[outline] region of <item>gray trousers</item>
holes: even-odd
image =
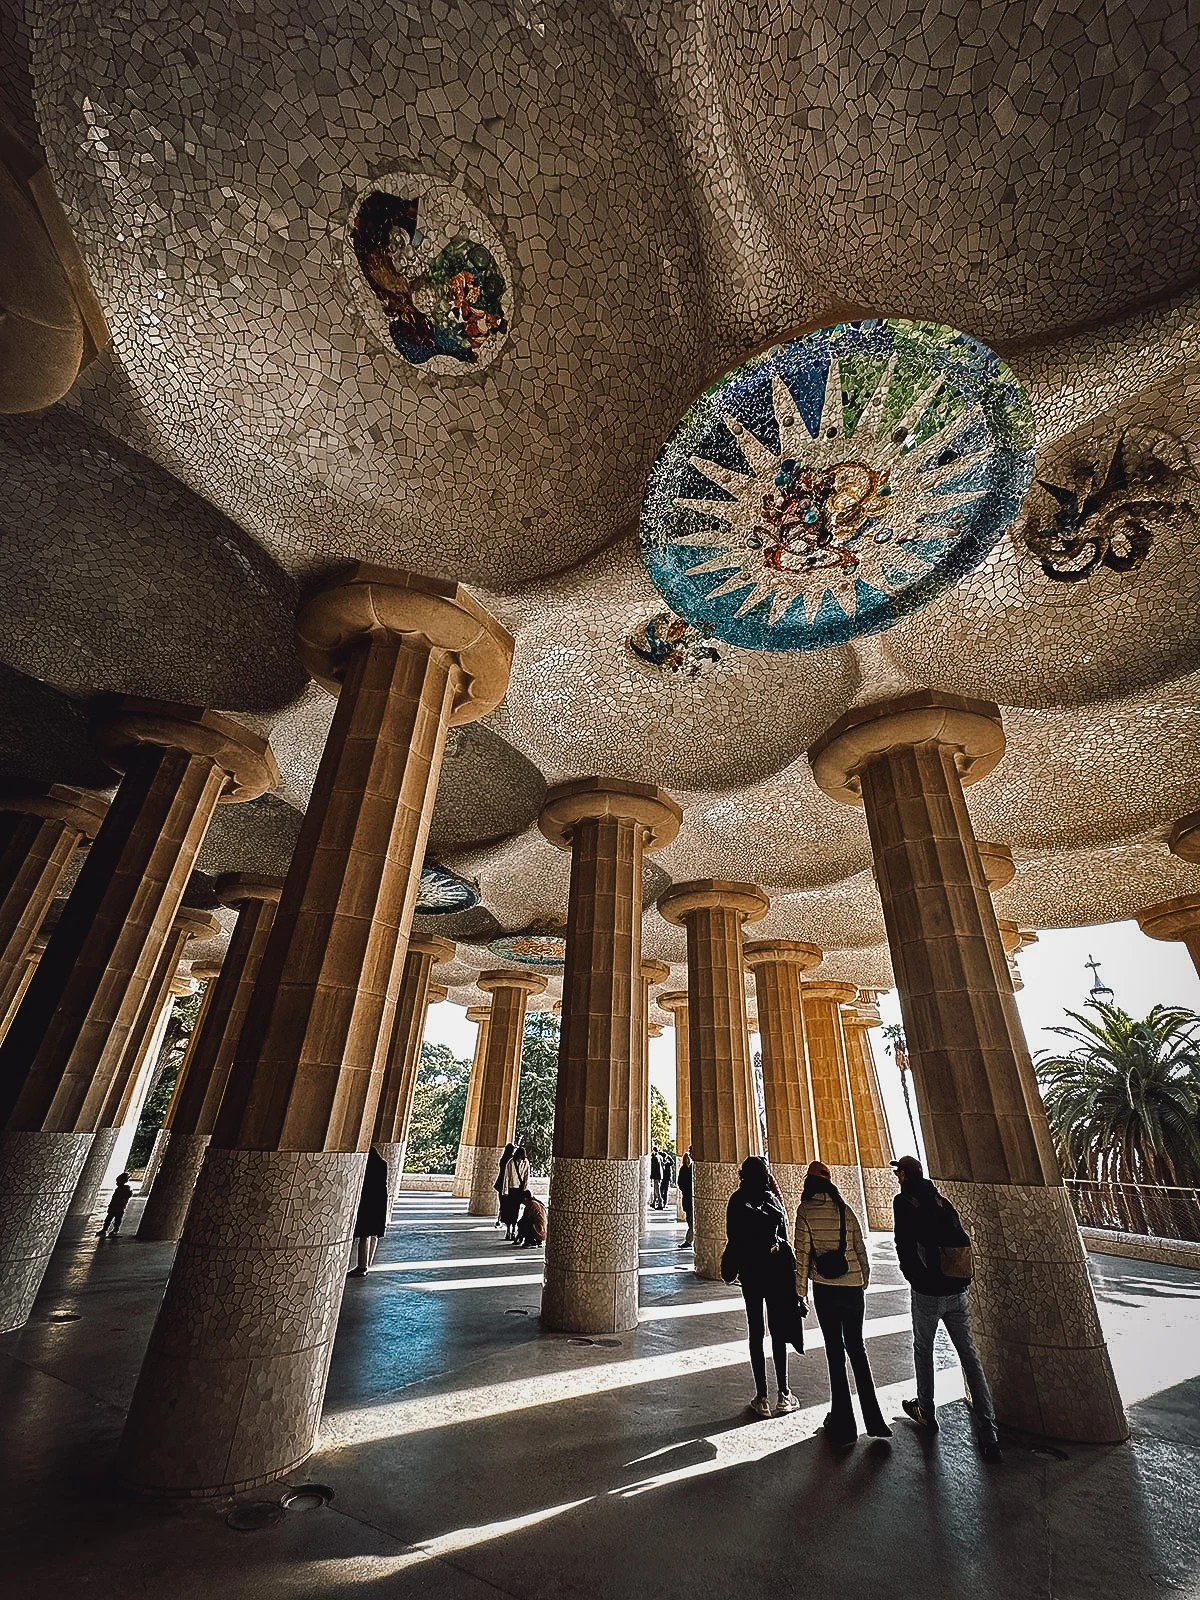
[[[995,1415],[991,1392],[972,1339],[966,1291],[946,1296],[927,1295],[911,1289],[911,1309],[914,1337],[914,1353],[918,1401],[932,1413],[934,1405],[934,1343],[939,1322],[944,1324],[961,1363],[974,1411],[980,1422],[995,1424]]]

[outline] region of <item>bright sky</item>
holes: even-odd
[[[1067,1020],[1063,1011],[1082,1007],[1094,978],[1084,964],[1092,955],[1100,962],[1103,981],[1116,992],[1116,1002],[1134,1016],[1144,1015],[1155,1003],[1182,1004],[1200,1012],[1200,981],[1182,944],[1150,941],[1132,921],[1089,928],[1046,931],[1017,958],[1025,986],[1016,998],[1032,1051],[1064,1044],[1045,1030]],[[875,1053],[886,1110],[897,1154],[911,1148],[913,1143],[902,1096],[899,1075],[877,1029],[870,1036]],[[464,1009],[443,1001],[430,1009],[425,1036],[430,1042],[447,1044],[460,1058],[473,1056],[477,1025],[467,1022]],[[675,1094],[674,1031],[669,1029],[650,1044],[650,1076],[674,1112]],[[884,1023],[900,1020],[898,997],[894,991],[880,998]]]

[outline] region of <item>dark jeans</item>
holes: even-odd
[[[764,1346],[765,1327],[764,1320],[764,1305],[771,1322],[772,1356],[779,1392],[788,1390],[788,1344],[783,1334],[776,1332],[769,1304],[763,1289],[742,1284],[742,1293],[746,1311],[751,1361],[757,1396],[766,1396],[767,1386]]]
[[[863,1340],[865,1293],[863,1288],[813,1284],[813,1303],[824,1340],[831,1390],[831,1426],[833,1431],[853,1435],[857,1431],[846,1367],[847,1356],[853,1372],[865,1427],[883,1423]]]

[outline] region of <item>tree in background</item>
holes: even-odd
[[[524,1144],[533,1172],[539,1175],[548,1174],[552,1152],[561,1022],[558,1017],[546,1011],[527,1015],[522,1049],[520,1087],[516,1119],[517,1138]]]
[[[913,1152],[919,1151],[921,1147],[912,1105],[909,1084],[911,1065],[907,1050],[905,1035],[901,1025],[893,1023],[886,1026],[882,1029],[884,1037],[888,1042],[886,1048],[893,1055],[900,1074],[902,1090],[909,1122],[913,1137]]]
[[[650,1085],[650,1134],[652,1147],[673,1152],[675,1148],[671,1133],[671,1124],[669,1108],[664,1096],[657,1086]]]
[[[464,1122],[471,1062],[457,1057],[446,1045],[423,1042],[421,1046],[405,1160],[405,1170],[414,1173],[448,1174],[454,1171]]]
[[[144,1102],[132,1142],[126,1164],[130,1171],[137,1172],[144,1170],[157,1134],[166,1115],[199,1011],[204,992],[202,988],[194,994],[175,998],[158,1059],[152,1073],[149,1091]]]

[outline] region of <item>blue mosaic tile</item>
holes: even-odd
[[[450,914],[470,909],[480,904],[480,892],[476,885],[457,875],[431,858],[426,858],[422,868],[416,915]]]
[[[487,948],[496,956],[518,964],[550,972],[562,972],[565,960],[566,939],[563,933],[542,922],[535,922],[523,931],[503,936],[490,942]]]
[[[689,409],[654,463],[643,506],[642,547],[648,571],[673,612],[705,634],[744,648],[779,650],[822,648],[891,626],[964,577],[984,560],[1018,511],[1033,474],[1034,422],[1028,397],[1000,357],[966,334],[932,323],[872,320],[829,327],[771,349],[720,380]]]

